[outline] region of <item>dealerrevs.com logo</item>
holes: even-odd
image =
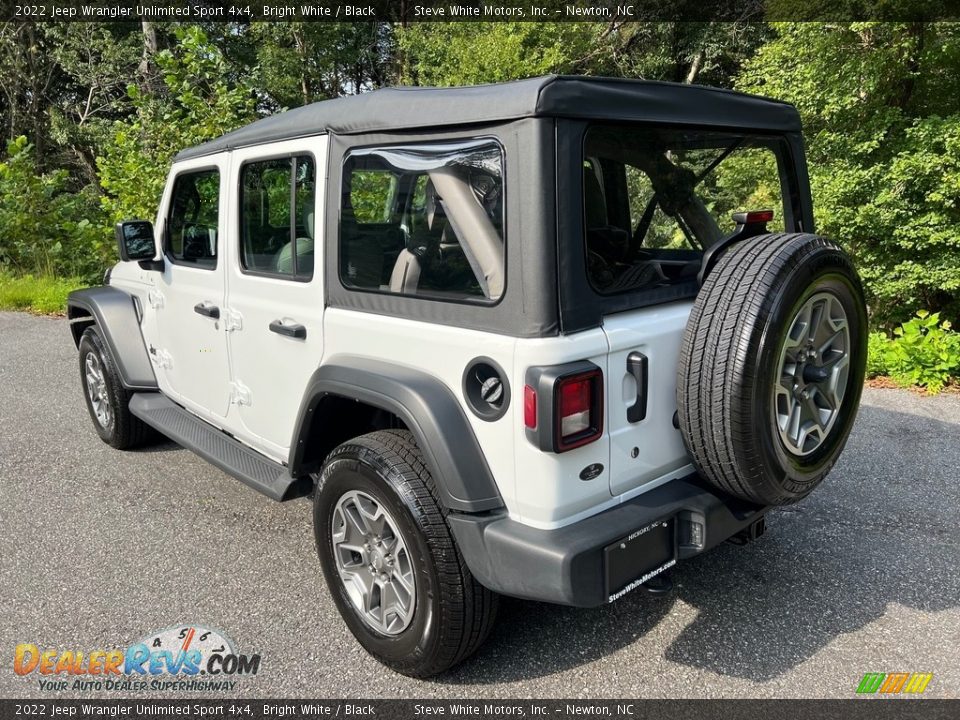
[[[42,691],[211,691],[232,691],[237,687],[237,677],[257,675],[261,660],[260,654],[237,654],[233,642],[219,631],[196,624],[183,624],[150,634],[125,649],[102,650],[58,649],[43,648],[33,643],[17,644],[14,654],[14,672],[18,675],[36,677]]]

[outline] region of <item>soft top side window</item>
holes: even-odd
[[[216,168],[180,173],[175,179],[165,225],[165,252],[171,262],[206,269],[215,269],[217,264],[220,175]]]
[[[505,270],[503,163],[501,146],[489,139],[464,143],[442,143],[360,149],[349,154],[344,161],[340,213],[340,279],[346,288],[465,302],[497,302],[505,291]]]

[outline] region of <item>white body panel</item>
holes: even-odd
[[[225,299],[225,268],[228,259],[225,252],[226,217],[223,211],[229,201],[230,155],[222,154],[177,164],[169,175],[155,226],[157,243],[161,246],[165,231],[165,220],[175,177],[182,172],[216,167],[220,173],[219,218],[217,234],[218,256],[216,269],[197,268],[165,261],[163,273],[148,273],[152,284],[143,307],[145,336],[160,390],[205,419],[223,428],[230,402],[230,372],[226,338],[221,321],[198,314],[194,308],[201,303],[223,308]]]
[[[569,335],[528,339],[341,308],[324,309],[324,213],[327,137],[316,137],[255,147],[179,163],[171,172],[156,223],[158,247],[174,176],[180,171],[215,166],[221,168],[221,205],[217,270],[211,271],[167,263],[163,273],[143,271],[134,262],[117,264],[111,283],[137,294],[143,309],[142,329],[162,392],[197,414],[272,459],[286,463],[299,407],[310,376],[321,364],[356,355],[411,367],[433,374],[451,390],[468,418],[511,518],[534,527],[555,528],[583,519],[690,471],[689,459],[672,423],[678,348],[691,303],[687,302],[653,307],[607,317],[604,327]],[[316,158],[315,273],[310,283],[244,274],[239,267],[239,171],[244,160],[310,152]],[[529,367],[555,365],[584,360],[594,362],[604,373],[604,435],[596,441],[564,453],[542,452],[526,438],[523,413],[524,376]],[[478,356],[489,357],[502,367],[510,383],[510,408],[501,419],[488,423],[471,412],[461,391],[464,368]],[[649,394],[646,420],[633,425],[626,421],[626,407],[633,402],[635,388],[626,372],[626,355],[636,349],[649,357]],[[279,319],[304,325],[308,333],[304,341],[269,332],[270,322]],[[193,312],[199,302],[215,303],[223,311],[219,322]],[[581,470],[599,462],[604,470],[591,480],[580,480]],[[248,403],[231,402],[238,386],[247,392]],[[226,330],[228,316],[239,316],[241,328]]]
[[[607,430],[610,437],[609,484],[611,495],[619,495],[657,481],[674,470],[692,471],[679,430],[673,426],[673,417],[676,410],[676,377],[682,336],[692,304],[687,301],[620,313],[605,318],[603,328],[610,346],[605,369]],[[636,402],[637,382],[627,370],[627,358],[634,350],[647,356],[648,378],[645,419],[631,424],[627,418],[627,409]]]

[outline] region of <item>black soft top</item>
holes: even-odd
[[[788,103],[717,88],[661,82],[607,78],[551,75],[524,80],[475,86],[446,88],[404,87],[390,88],[319,102],[267,117],[213,140],[178,153],[176,160],[198,157],[232,149],[326,133],[349,134],[480,124],[534,117],[555,117],[620,121],[670,123],[792,133],[801,129],[798,111]]]

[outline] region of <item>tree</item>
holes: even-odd
[[[131,84],[127,91],[134,109],[130,120],[115,122],[112,138],[98,162],[101,185],[104,191],[103,206],[109,219],[115,221],[127,218],[154,218],[170,162],[175,152],[221,135],[254,119],[255,98],[252,88],[243,84],[229,84],[225,79],[224,57],[197,26],[176,29],[177,44],[174,49],[158,52],[154,60],[165,85],[157,91],[145,90]]]
[[[319,100],[355,93],[381,86],[389,79],[391,40],[390,26],[379,23],[326,23],[293,22],[289,23],[253,23],[249,31],[256,50],[258,86],[271,101],[274,108],[295,107]]]
[[[407,59],[404,82],[428,85],[452,85],[502,81],[553,73],[570,73],[703,83],[729,87],[742,64],[770,34],[768,26],[758,23],[698,23],[676,22],[645,23],[615,21],[607,23],[551,22],[529,23],[519,22],[421,23],[398,30],[398,46]]]
[[[878,324],[893,325],[910,318],[918,308],[938,311],[955,322],[960,318],[960,36],[960,26],[952,23],[918,23],[776,24],[777,38],[763,47],[746,66],[737,87],[794,102],[803,116],[818,230],[836,238],[852,252],[864,279],[873,316]]]

